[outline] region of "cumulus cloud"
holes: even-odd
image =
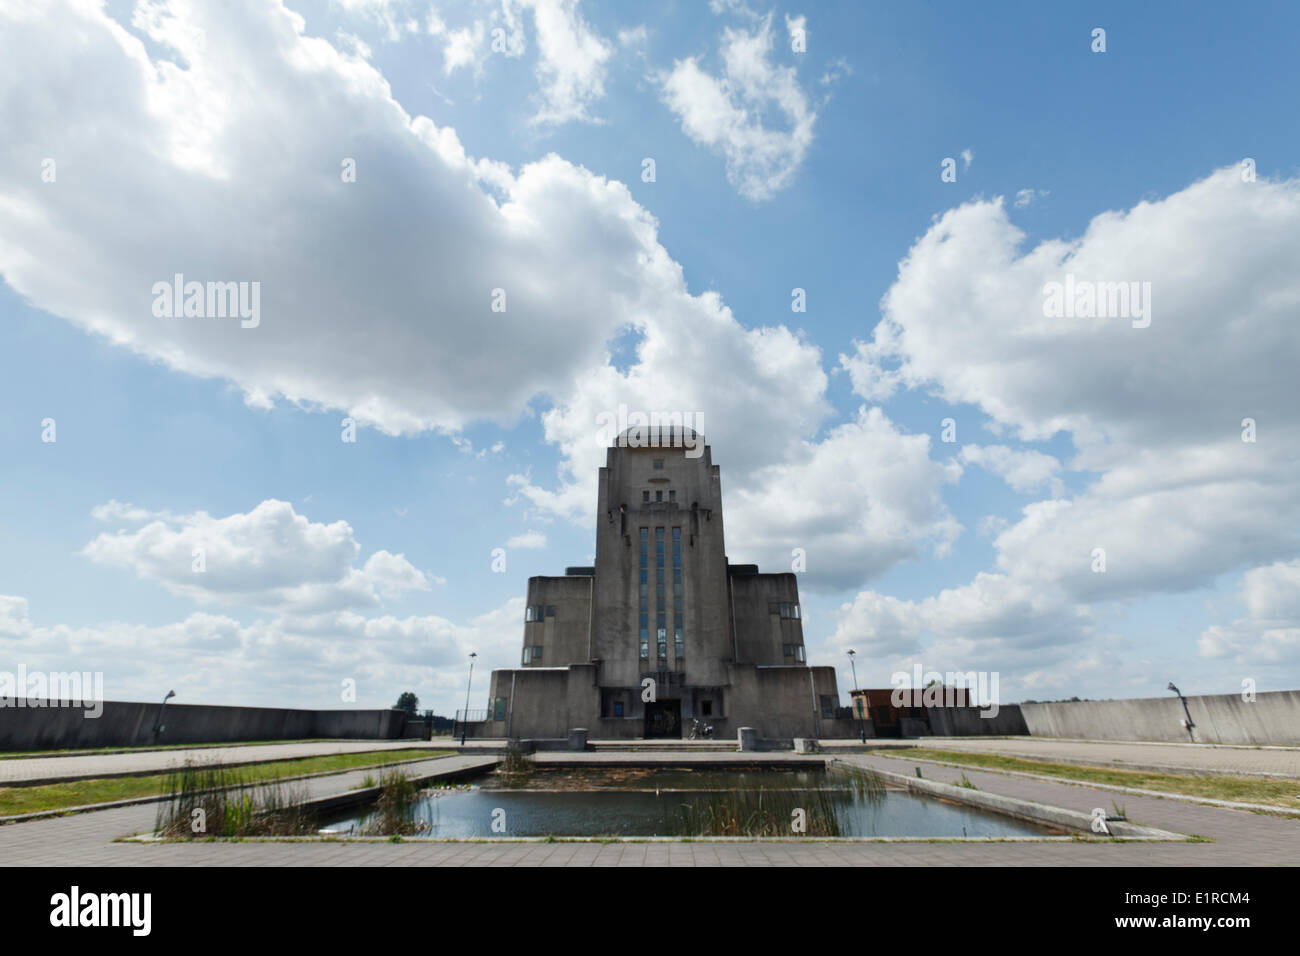
[[[216,519],[203,512],[174,517],[119,505],[112,511],[147,517],[143,527],[98,535],[82,552],[96,563],[131,569],[142,578],[159,582],[169,591],[202,602],[299,612],[380,604],[379,600],[430,587],[426,576],[401,556],[378,550],[359,568],[354,565],[361,551],[350,526],[342,520],[326,525],[310,521],[286,502],[268,499],[249,512]]]
[[[1229,624],[1209,626],[1200,636],[1199,648],[1204,657],[1216,659],[1229,658],[1247,666],[1258,667],[1294,662],[1300,658],[1300,560],[1292,560],[1252,569],[1243,575],[1240,590],[1247,614]]]
[[[546,535],[541,532],[531,530],[511,537],[507,541],[507,548],[528,549],[544,549],[547,545]]]
[[[520,0],[521,4],[532,9],[538,52],[537,74],[539,83],[540,108],[531,122],[547,125],[556,125],[571,121],[596,121],[588,109],[591,104],[603,98],[607,64],[614,51],[613,46],[590,27],[580,13],[577,0]]]
[[[655,77],[666,105],[675,114],[688,138],[721,154],[725,158],[728,181],[745,197],[756,202],[766,200],[791,183],[811,144],[816,115],[798,81],[795,67],[777,65],[770,60],[773,49],[772,17],[770,13],[751,28],[724,28],[720,49],[723,71],[718,77],[703,70],[696,56],[676,61],[671,70],[661,71]]]
[[[524,612],[522,596],[460,624],[438,616],[366,617],[348,610],[302,616],[286,615],[246,624],[226,615],[195,613],[180,621],[155,627],[113,622],[89,627],[47,626],[33,621],[26,598],[0,594],[0,650],[9,661],[21,661],[29,671],[103,672],[105,700],[153,700],[162,686],[176,690],[179,703],[335,708],[347,706],[389,707],[401,690],[415,689],[424,705],[448,715],[463,704],[468,653],[477,651],[481,667],[508,667],[516,661]],[[355,681],[356,704],[342,702],[343,681]]]
[[[2,14],[7,52],[0,66],[0,95],[10,105],[0,157],[0,273],[27,300],[115,343],[190,374],[231,380],[258,406],[282,400],[335,409],[392,434],[456,429],[473,420],[515,421],[535,395],[562,394],[579,370],[599,361],[607,341],[625,325],[699,307],[656,236],[656,224],[623,187],[551,155],[512,173],[501,164],[468,157],[453,131],[404,113],[373,66],[305,34],[302,18],[273,2],[227,10],[202,3],[157,13],[144,24],[152,44],[185,67],[151,55],[139,38],[98,8],[55,2],[36,16],[10,7]],[[218,318],[162,319],[152,315],[153,285],[181,273],[187,281],[260,281],[261,320],[256,329]],[[57,183],[43,183],[39,174],[45,156],[57,161]],[[156,216],[203,227],[159,231]],[[35,74],[46,92],[38,104],[25,94]],[[96,75],[96,96],[82,96],[85,75]],[[355,160],[356,182],[344,182],[344,162]]]
[[[1006,642],[1027,622],[1037,622],[1026,638],[1059,649],[1080,638],[1089,611],[1106,602],[1209,587],[1223,574],[1247,571],[1248,587],[1264,588],[1259,568],[1292,558],[1300,547],[1300,426],[1294,421],[1294,370],[1300,358],[1294,320],[1300,300],[1300,180],[1243,182],[1235,169],[1226,169],[1163,199],[1096,216],[1077,241],[1049,240],[1022,251],[1024,235],[1009,222],[1001,200],[969,203],[944,214],[911,250],[883,301],[883,322],[844,362],[860,395],[878,399],[904,387],[934,392],[950,403],[976,406],[993,429],[1036,441],[1067,431],[1078,451],[1068,468],[1098,475],[1074,498],[1034,502],[995,538],[997,570],[926,602],[891,606],[899,635],[951,634],[965,607],[987,608],[1006,625],[997,634],[973,625],[971,630]],[[1086,281],[1149,281],[1154,292],[1150,326],[1136,329],[1127,318],[1047,318],[1043,306],[1044,286],[1070,273]],[[1044,485],[1057,492],[1055,463],[1035,454],[969,446],[960,460],[990,468],[1024,490]],[[1202,638],[1203,653],[1230,652],[1241,629],[1216,630]],[[1284,627],[1271,637],[1273,651],[1296,662],[1297,646]],[[1254,441],[1243,441],[1245,418],[1269,425]],[[1106,572],[1094,568],[1094,550],[1105,549]]]
[[[1060,476],[1061,462],[1053,456],[1033,450],[1015,450],[1003,445],[982,446],[971,444],[961,446],[960,457],[961,463],[977,465],[1004,479],[1011,488],[1018,492],[1026,493],[1045,489],[1050,491],[1053,497],[1061,497],[1065,486]]]

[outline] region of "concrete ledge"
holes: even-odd
[[[919,793],[973,806],[1032,822],[1060,827],[1081,832],[1090,837],[1105,838],[1091,831],[1092,817],[1086,813],[1001,795],[981,790],[956,786],[900,773],[872,768],[871,772],[914,793]],[[1191,839],[1186,835],[1143,826],[1124,821],[1108,819],[1106,823],[1112,838],[1181,841]],[[839,762],[832,758],[828,766]],[[856,764],[845,764],[856,768]]]

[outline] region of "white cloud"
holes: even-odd
[[[1013,205],[1017,208],[1024,208],[1028,206],[1037,199],[1044,198],[1051,194],[1049,190],[1037,190],[1033,188],[1024,188],[1017,192]]]
[[[1060,497],[1064,490],[1064,483],[1060,477],[1061,463],[1056,457],[1032,450],[1015,450],[1003,445],[982,446],[978,445],[963,445],[959,456],[963,463],[977,465],[1004,479],[1011,488],[1018,492],[1027,493],[1043,489],[1049,490],[1053,497]]]
[[[1214,625],[1204,630],[1199,641],[1199,649],[1203,656],[1214,659],[1229,658],[1249,667],[1266,667],[1300,660],[1300,560],[1290,560],[1252,569],[1244,574],[1240,588],[1247,615],[1227,625]]]
[[[180,516],[156,516],[138,530],[100,534],[86,546],[83,553],[97,563],[131,569],[142,578],[157,581],[170,591],[204,603],[217,603],[298,612],[379,604],[379,600],[430,587],[424,574],[400,556],[377,550],[360,569],[354,566],[361,551],[350,526],[341,520],[328,525],[310,522],[285,501],[266,500],[248,513],[214,518],[203,512]],[[143,514],[144,510],[120,505],[115,511]]]
[[[973,162],[973,152],[968,148],[962,150],[961,154],[964,164],[963,170],[968,170]]]
[[[769,58],[773,48],[771,13],[749,29],[728,27],[723,32],[720,51],[723,63],[722,76],[714,76],[704,71],[695,57],[675,61],[673,68],[656,75],[664,102],[678,118],[687,137],[725,156],[728,181],[745,197],[754,201],[766,200],[790,184],[811,145],[816,114],[799,84],[794,67],[774,65]],[[775,114],[785,128],[768,128]]]
[[[530,531],[513,536],[508,539],[506,544],[507,548],[528,549],[544,549],[547,545],[547,540],[545,534],[531,529]]]
[[[572,121],[598,121],[588,112],[589,105],[603,98],[607,63],[614,51],[613,47],[587,24],[579,12],[577,0],[519,0],[524,6],[532,7],[538,50],[537,74],[540,88],[541,106],[531,122],[546,125],[556,125]]]
[[[897,633],[955,640],[971,606],[985,607],[1006,625],[989,633],[981,654],[1012,640],[1013,630],[1032,625],[1024,640],[1041,644],[1046,658],[1083,639],[1078,625],[1092,610],[1130,599],[1211,587],[1220,575],[1247,571],[1248,587],[1264,588],[1254,570],[1293,558],[1300,548],[1300,426],[1294,422],[1294,370],[1300,363],[1295,321],[1300,297],[1300,181],[1243,183],[1236,169],[1225,169],[1166,198],[1097,216],[1077,241],[1050,240],[1021,251],[1024,235],[1009,222],[1001,201],[970,203],[948,212],[912,247],[883,303],[883,321],[844,363],[859,393],[877,400],[902,386],[932,391],[954,405],[972,404],[989,418],[989,427],[1037,441],[1066,430],[1079,450],[1069,469],[1098,474],[1077,497],[1033,503],[995,539],[997,571],[926,601],[892,609],[908,622]],[[1045,318],[1042,288],[1068,273],[1093,281],[1150,281],[1153,306],[1149,328],[1135,328],[1129,320]],[[1025,490],[1044,484],[1057,491],[1053,461],[993,448],[963,451],[962,460],[989,467]],[[1268,631],[1272,653],[1299,664],[1297,643],[1284,624]],[[1233,652],[1239,631],[1212,630],[1201,640],[1203,653]],[[1254,443],[1242,441],[1242,421],[1247,416],[1269,426]],[[1093,572],[1092,552],[1105,549],[1106,573]]]
[[[302,18],[276,6],[224,9],[201,4],[153,21],[152,35],[189,65],[183,70],[150,58],[142,44],[95,8],[51,3],[39,18],[2,13],[7,50],[0,67],[0,95],[17,104],[36,75],[49,97],[9,112],[0,153],[0,274],[25,299],[115,343],[190,374],[233,380],[256,406],[280,399],[339,411],[391,433],[458,429],[472,420],[513,422],[536,395],[562,395],[579,371],[599,362],[606,341],[625,325],[699,307],[656,236],[656,224],[623,187],[550,155],[513,173],[500,164],[468,158],[452,131],[404,114],[375,68],[303,33]],[[156,319],[151,313],[152,287],[179,272],[196,281],[260,281],[262,323],[253,330],[222,319]],[[150,215],[204,225],[178,232],[145,227]],[[32,173],[51,154],[64,172],[53,185]],[[97,77],[94,103],[75,92],[91,73]],[[357,182],[341,181],[343,159],[356,160]],[[506,312],[492,312],[494,289],[505,290]]]
[[[24,663],[28,670],[103,672],[105,700],[153,700],[166,688],[176,689],[178,703],[325,708],[390,706],[402,690],[417,690],[422,704],[446,715],[463,706],[469,652],[478,652],[480,669],[509,666],[516,662],[524,613],[522,596],[461,625],[439,616],[366,617],[347,610],[304,616],[287,615],[246,624],[228,616],[195,612],[180,622],[157,626],[110,623],[89,627],[47,626],[34,623],[25,598],[0,595],[0,650],[7,661]],[[340,692],[344,679],[356,682],[357,704],[344,703]],[[476,679],[472,706],[480,706],[487,692],[486,682]]]

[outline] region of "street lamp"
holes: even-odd
[[[464,746],[466,740],[467,724],[470,696],[470,689],[472,685],[472,675],[475,658],[477,657],[476,651],[470,654],[470,661],[469,676],[467,684],[467,689],[466,704],[462,722],[462,728],[461,745]]]
[[[1167,686],[1167,689],[1177,694],[1183,707],[1186,719],[1185,725],[1192,740],[1195,740],[1193,729],[1195,726],[1191,718],[1186,700],[1177,686],[1170,681]]]
[[[174,690],[170,690],[164,698],[162,702],[155,722],[154,731],[155,738],[161,734],[165,729],[162,723],[165,707],[168,700],[175,696]]]
[[[859,697],[854,700],[859,705],[854,708],[857,713],[861,736],[862,744],[866,744],[865,727],[863,719],[862,711],[865,707],[865,701]],[[851,666],[853,672],[854,686],[855,693],[858,689],[858,684],[856,676],[855,658],[856,650],[850,649],[846,652],[850,658]]]

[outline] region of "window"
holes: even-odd
[[[526,645],[523,649],[523,654],[522,661],[525,666],[531,662],[531,654],[532,648]]]
[[[663,493],[660,489],[660,491],[656,491],[656,502],[663,502]]]
[[[669,494],[669,502],[676,502],[676,494],[675,490],[670,490],[668,494]]]
[[[798,603],[776,602],[769,602],[769,614],[778,615],[783,618],[792,619],[800,619],[800,607]]]
[[[702,716],[707,717],[712,716],[712,700],[705,700],[701,702],[701,712]]]
[[[803,645],[796,645],[796,659],[800,662],[805,662],[805,649]]]
[[[672,533],[673,578],[672,583],[673,610],[674,614],[673,620],[674,642],[675,648],[674,657],[679,660],[684,659],[683,616],[683,601],[681,575],[681,527],[673,527]]]
[[[650,494],[648,490],[643,490],[643,495],[642,499],[643,503],[649,502],[649,494]]]
[[[834,719],[835,699],[833,696],[822,695],[820,699],[821,703],[821,716],[825,719]]]
[[[653,459],[653,466],[654,470],[663,470],[664,466],[664,459]]]
[[[542,659],[542,646],[536,645],[531,646],[525,646],[523,649],[523,663],[526,665],[530,663],[536,663]]]
[[[624,705],[622,701],[615,701],[613,707],[613,715],[616,717],[620,717],[624,716]]]
[[[506,718],[507,698],[501,697],[494,698],[493,709],[493,720],[503,720]]]
[[[554,617],[556,614],[556,606],[550,605],[546,607],[545,613],[547,617]]]
[[[534,662],[542,660],[543,652],[543,646],[533,646],[533,658]]]
[[[529,605],[526,610],[526,622],[533,622],[542,620],[544,616],[544,607],[541,605]]]
[[[647,660],[649,656],[648,651],[648,641],[643,638],[640,642],[640,658],[643,660]]]

